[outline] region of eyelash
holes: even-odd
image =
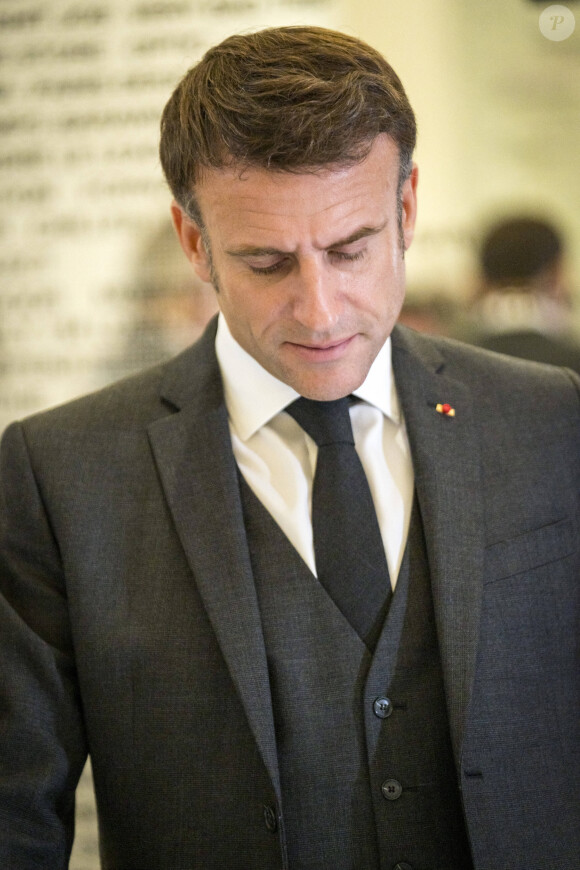
[[[286,262],[286,260],[281,260],[270,266],[264,267],[249,266],[254,274],[267,275],[273,274],[281,270]],[[339,260],[351,262],[360,260],[364,257],[366,252],[364,249],[355,253],[340,252],[342,251],[329,252]]]

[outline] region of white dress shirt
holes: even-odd
[[[270,374],[233,339],[224,317],[220,313],[216,341],[216,352],[223,380],[234,456],[245,480],[272,516],[314,574],[316,574],[311,518],[311,491],[317,455],[317,445],[284,409],[299,395],[295,390]],[[363,401],[355,403],[350,410],[356,448],[367,476],[380,527],[392,584],[396,582],[405,547],[413,499],[414,477],[409,443],[393,376],[390,337],[377,356],[363,384],[353,393]]]

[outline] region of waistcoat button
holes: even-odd
[[[274,833],[277,829],[277,818],[275,810],[270,806],[265,806],[263,812],[265,825],[268,831]]]
[[[385,719],[389,717],[393,710],[392,704],[390,700],[386,697],[377,697],[373,704],[373,711],[376,716],[381,719]]]
[[[403,790],[400,782],[394,779],[387,779],[381,786],[382,793],[385,799],[392,801],[399,799]]]

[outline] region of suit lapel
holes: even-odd
[[[446,376],[443,358],[435,347],[420,336],[396,328],[393,334],[393,363],[397,386],[404,412],[413,459],[417,494],[423,520],[432,583],[435,611],[455,757],[458,764],[475,664],[481,602],[483,535],[484,531],[481,495],[479,440],[475,432],[470,391],[464,384]],[[447,403],[455,409],[455,416],[447,416],[435,410],[438,403]]]
[[[235,685],[244,705],[250,726],[279,797],[279,779],[268,671],[260,617],[244,528],[235,461],[233,457],[227,417],[213,344],[215,330],[210,330],[200,343],[176,360],[163,387],[163,395],[175,408],[175,412],[149,426],[149,436],[168,504],[197,585]]]

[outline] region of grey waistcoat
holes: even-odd
[[[415,503],[405,556],[395,591],[374,655],[369,651],[243,479],[241,490],[247,534],[262,619],[269,669],[282,791],[282,813],[290,870],[469,870],[471,866],[450,743],[421,515]]]

